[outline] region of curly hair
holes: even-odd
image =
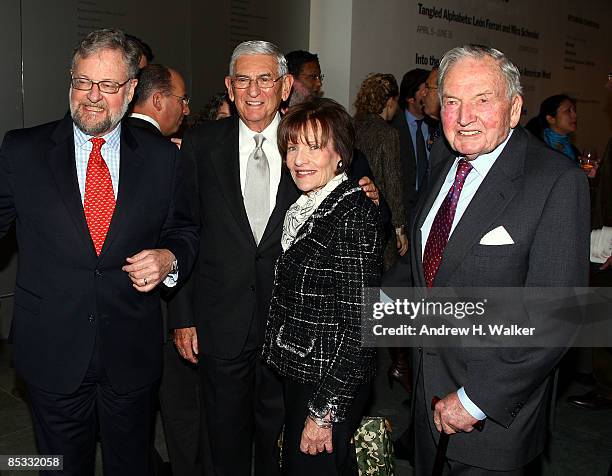
[[[363,81],[361,85],[355,101],[356,116],[361,116],[369,113],[380,114],[383,110],[389,98],[398,96],[399,92],[397,81],[393,75],[388,73],[375,73],[370,75]]]

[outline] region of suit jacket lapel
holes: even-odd
[[[269,219],[265,230],[261,240],[260,239],[259,247],[264,246],[269,238],[273,236],[276,229],[283,224],[286,213],[289,207],[297,200],[299,193],[289,172],[283,164],[282,166],[281,175],[276,198],[275,207]]]
[[[93,257],[95,257],[95,251],[86,221],[77,177],[72,121],[68,115],[58,125],[51,137],[54,144],[47,154],[50,169],[68,212],[83,242],[85,249],[89,249]]]
[[[493,221],[506,207],[518,191],[515,179],[523,174],[527,140],[523,129],[517,129],[509,141],[480,186],[453,232],[444,251],[440,267],[436,276],[436,286],[444,286],[455,270],[461,263],[470,249],[479,242],[482,237],[490,228]]]
[[[115,209],[103,247],[100,254],[100,259],[103,257],[120,231],[127,227],[128,222],[134,208],[137,198],[141,192],[142,182],[139,178],[140,175],[139,170],[145,159],[138,150],[138,144],[128,128],[123,124],[121,133],[120,160],[119,184]]]
[[[226,132],[219,141],[218,146],[210,152],[211,162],[216,174],[221,187],[221,191],[225,199],[232,214],[246,236],[249,236],[254,247],[256,245],[252,233],[244,205],[240,181],[239,148],[239,132],[238,119],[236,118],[230,122]]]

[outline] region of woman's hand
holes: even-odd
[[[396,229],[396,244],[398,252],[400,256],[404,256],[408,249],[409,244],[408,239],[402,227],[398,229]]]
[[[300,449],[304,454],[316,455],[324,451],[331,453],[333,449],[332,444],[332,428],[320,428],[311,418],[307,417],[305,423],[301,438]],[[329,419],[328,415],[325,419]]]

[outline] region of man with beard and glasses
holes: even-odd
[[[69,475],[94,475],[96,436],[100,434],[104,475],[151,475],[150,455],[157,385],[161,371],[162,326],[159,301],[159,286],[174,286],[189,274],[198,244],[197,228],[192,217],[189,176],[178,159],[178,149],[166,140],[120,122],[133,96],[140,53],[120,30],[92,31],[75,49],[72,61],[69,98],[71,115],[59,121],[27,129],[7,132],[0,150],[0,237],[16,222],[19,256],[14,315],[11,332],[14,364],[28,388],[38,453],[63,456],[63,473]]]

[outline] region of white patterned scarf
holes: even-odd
[[[308,219],[325,199],[334,189],[348,178],[346,174],[342,173],[331,179],[325,186],[318,190],[308,194],[304,193],[298,199],[288,210],[285,217],[281,242],[283,251],[286,251],[293,243],[300,229]]]

